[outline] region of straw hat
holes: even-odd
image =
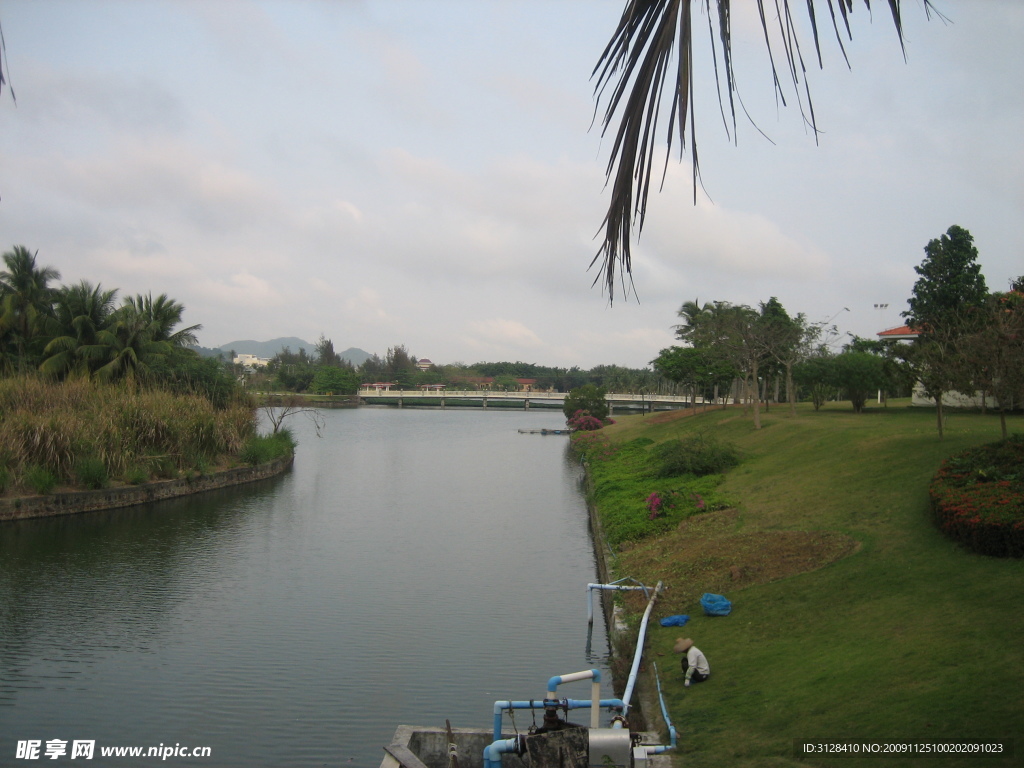
[[[692,639],[679,637],[676,641],[673,650],[674,653],[685,653],[692,647],[694,643]]]

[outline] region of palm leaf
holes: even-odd
[[[731,34],[732,0],[628,0],[618,24],[593,71],[598,110],[603,100],[602,135],[607,133],[618,116],[618,125],[605,173],[611,199],[601,227],[604,239],[589,267],[600,266],[593,284],[602,281],[612,303],[617,279],[626,292],[632,287],[632,238],[634,228],[639,237],[645,219],[660,114],[669,76],[670,113],[666,135],[666,169],[674,138],[678,138],[680,158],[687,144],[687,122],[695,202],[699,169],[693,106],[692,13],[703,4],[708,20],[720,105],[728,134],[729,122],[721,95],[722,74],[735,138],[736,110]],[[787,0],[756,0],[777,96],[783,105],[787,103],[773,48],[769,14],[777,23],[783,61],[802,115],[816,137],[817,129],[798,32]],[[842,55],[848,60],[840,27],[840,18],[848,39],[852,38],[849,20],[854,0],[817,0],[827,4]],[[819,68],[822,62],[814,0],[805,0]],[[887,0],[901,48],[904,42],[899,0]],[[927,15],[932,11],[930,0],[923,0]],[[774,14],[766,13],[765,2],[774,7]],[[715,45],[716,31],[721,50]]]

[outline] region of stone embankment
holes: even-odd
[[[24,519],[82,513],[130,506],[173,498],[257,481],[282,473],[293,464],[293,456],[254,466],[248,466],[225,470],[204,475],[171,480],[156,481],[143,484],[92,490],[58,492],[46,495],[9,498],[0,499],[0,521]]]

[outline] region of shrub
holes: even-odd
[[[1024,436],[1016,435],[1006,440],[981,446],[956,454],[943,462],[929,486],[929,496],[937,525],[944,533],[978,553],[994,556],[1024,557]]]
[[[601,420],[593,416],[587,410],[576,410],[567,422],[569,429],[575,431],[595,431],[600,429],[605,425]]]
[[[585,411],[598,420],[602,421],[608,417],[608,406],[605,396],[606,392],[604,388],[600,388],[592,384],[588,384],[570,391],[563,403],[563,411],[567,419],[571,418],[579,409]]]
[[[0,465],[0,493],[4,493],[10,484],[11,480],[11,474],[8,468]]]
[[[246,442],[239,456],[243,462],[253,465],[265,463],[292,455],[296,444],[291,432],[286,428],[281,428],[277,432],[264,436],[253,436]]]
[[[124,481],[132,485],[138,485],[147,482],[149,478],[149,473],[143,466],[136,465],[127,469],[124,475]]]
[[[47,495],[56,487],[58,480],[57,476],[52,471],[45,467],[40,465],[31,465],[23,472],[23,480],[26,486],[39,495]]]
[[[77,463],[75,469],[75,475],[80,483],[89,489],[99,489],[105,487],[108,482],[108,475],[106,467],[100,458],[93,456],[88,456],[80,459]]]
[[[583,461],[604,460],[611,458],[616,450],[604,434],[593,431],[579,431],[572,434],[570,441],[572,448]]]
[[[660,477],[670,477],[686,475],[702,476],[721,473],[739,464],[739,454],[733,445],[721,443],[713,437],[697,434],[681,439],[671,439],[655,446],[651,451],[655,466],[655,474]]]

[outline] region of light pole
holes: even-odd
[[[882,314],[884,319],[884,314],[888,308],[889,304],[887,303],[875,303],[874,306],[875,310]],[[878,394],[878,403],[881,404],[882,402],[882,391],[883,390],[879,389]]]

